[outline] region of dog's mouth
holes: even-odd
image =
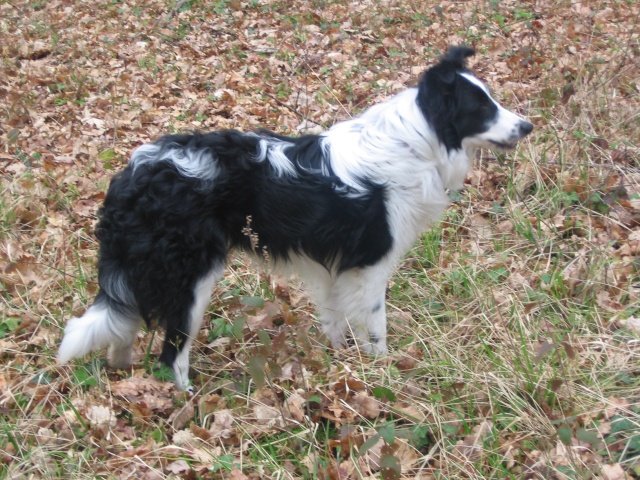
[[[516,145],[517,145],[517,141],[511,142],[499,142],[491,140],[490,139],[490,143],[496,148],[500,150],[507,151],[515,149]]]
[[[503,132],[501,128],[497,128],[494,134],[486,135],[491,138],[487,138],[492,147],[498,150],[506,151],[515,149],[519,141],[526,137],[533,129],[533,124],[530,123],[523,120],[518,121],[520,122]]]

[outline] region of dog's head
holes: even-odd
[[[516,143],[532,131],[533,125],[518,115],[504,108],[492,98],[488,88],[467,69],[467,58],[475,53],[471,48],[464,46],[452,47],[440,60],[439,63],[426,71],[419,85],[418,104],[442,144],[449,150],[465,148],[491,148],[504,150],[514,148]]]

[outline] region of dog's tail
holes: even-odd
[[[108,346],[117,347],[132,344],[139,327],[139,317],[129,308],[117,303],[101,290],[98,294],[94,303],[83,316],[72,318],[66,325],[64,336],[58,352],[57,361],[59,365],[67,364],[71,359],[81,357],[91,352]]]

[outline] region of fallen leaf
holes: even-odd
[[[626,319],[620,320],[620,324],[626,329],[635,333],[640,334],[640,317],[635,317],[633,316]]]
[[[231,410],[220,410],[214,413],[214,420],[209,430],[214,437],[228,438],[234,434],[234,417]]]
[[[364,417],[372,420],[378,417],[381,411],[380,402],[375,398],[370,396],[365,392],[358,392],[355,396],[348,401],[349,405],[354,408],[355,411]]]
[[[305,415],[305,410],[303,406],[306,402],[306,399],[299,394],[294,392],[285,400],[284,405],[285,410],[290,414],[292,418],[298,422],[303,422]]]
[[[604,480],[626,480],[631,478],[625,472],[620,464],[616,464],[612,465],[602,465],[601,472],[603,476]]]
[[[250,478],[249,477],[243,474],[238,468],[234,466],[229,473],[227,478],[230,480],[247,480]]]
[[[166,467],[167,471],[176,475],[180,475],[190,471],[191,469],[190,465],[184,460],[178,460],[168,464]]]
[[[86,416],[89,421],[94,425],[99,426],[114,426],[116,422],[116,417],[114,412],[109,408],[105,406],[91,406],[87,411]]]
[[[169,416],[168,421],[172,426],[176,430],[181,430],[192,420],[194,416],[195,410],[193,402],[189,401],[181,408],[175,411]]]

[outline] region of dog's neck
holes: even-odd
[[[385,102],[371,108],[358,117],[339,123],[323,134],[329,161],[334,172],[350,187],[360,188],[358,179],[364,177],[376,181],[382,185],[414,185],[422,189],[423,178],[428,178],[430,183],[436,171],[444,190],[459,190],[462,186],[476,149],[467,145],[457,150],[449,150],[440,142],[419,108],[416,101],[417,89],[409,89]]]

